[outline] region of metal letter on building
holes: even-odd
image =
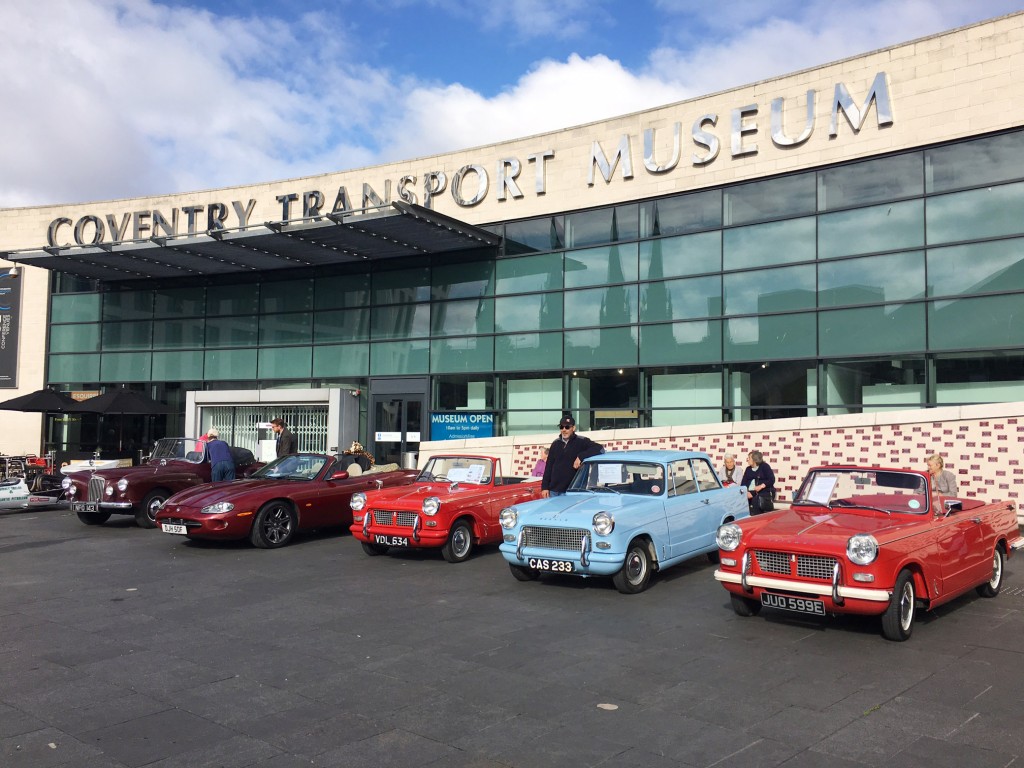
[[[631,158],[630,141],[628,134],[622,134],[614,156],[608,161],[599,142],[595,140],[592,144],[591,158],[588,170],[588,186],[594,186],[594,165],[598,166],[606,183],[610,183],[613,170],[621,157],[622,163],[622,179],[633,179],[633,174]]]
[[[814,113],[816,92],[812,89],[807,91],[807,115],[804,129],[798,137],[791,139],[785,134],[784,113],[784,99],[780,97],[773,100],[771,104],[771,134],[773,143],[777,146],[795,146],[803,143],[810,137],[813,131],[815,115]]]
[[[644,130],[644,166],[650,173],[663,173],[674,169],[678,164],[681,154],[681,139],[682,123],[676,122],[673,127],[673,148],[672,157],[668,164],[659,165],[654,157],[655,129],[649,128]]]
[[[9,389],[17,388],[19,323],[21,308],[21,283],[19,267],[10,268],[4,267],[0,274],[0,388]]]
[[[842,110],[855,133],[859,131],[874,99],[879,127],[890,125],[894,122],[887,81],[887,76],[885,72],[878,72],[875,77],[862,108],[858,110],[844,83],[836,83],[831,115],[829,136],[834,138],[838,133],[838,111]]]

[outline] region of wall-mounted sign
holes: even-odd
[[[431,416],[431,440],[445,440],[479,438],[488,438],[494,436],[494,414],[481,412],[433,412]]]
[[[21,280],[18,269],[6,269],[0,272],[0,388],[12,389],[17,388],[19,325],[21,309]]]

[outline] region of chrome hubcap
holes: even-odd
[[[904,587],[901,594],[900,603],[900,625],[904,631],[908,630],[912,624],[914,609],[913,589],[909,581]]]
[[[999,584],[1001,580],[1002,560],[1000,553],[996,551],[993,558],[993,574],[989,584],[991,588],[995,589]]]
[[[636,583],[641,580],[645,572],[645,563],[643,557],[635,551],[629,553],[626,564],[626,571],[627,577],[631,583]]]
[[[463,556],[468,552],[470,539],[468,533],[465,528],[459,528],[454,533],[452,539],[453,550],[457,556]]]

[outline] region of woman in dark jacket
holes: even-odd
[[[774,510],[775,484],[775,476],[770,466],[764,462],[761,452],[753,451],[748,454],[747,460],[748,465],[744,472],[741,484],[747,488],[748,503],[751,516]]]

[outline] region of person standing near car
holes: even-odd
[[[584,436],[576,434],[576,423],[573,417],[567,414],[559,421],[560,436],[550,445],[541,483],[541,498],[564,495],[583,459],[598,455],[604,452],[604,446]]]
[[[726,486],[737,484],[739,483],[745,470],[737,464],[735,455],[731,453],[725,453],[723,467],[720,473],[720,481]]]
[[[748,465],[743,474],[741,484],[747,488],[747,497],[751,516],[774,510],[775,484],[775,475],[771,468],[764,460],[761,452],[756,450],[749,453],[747,459]]]
[[[293,433],[287,429],[286,424],[282,418],[276,418],[271,421],[271,427],[277,436],[276,454],[278,458],[297,453],[296,439]]]
[[[944,469],[944,459],[936,453],[926,458],[926,462],[933,486],[940,495],[958,497],[958,486],[955,476],[951,471]]]
[[[235,480],[235,464],[228,444],[224,441],[219,439],[219,432],[215,429],[210,429],[207,433],[206,449],[211,463],[211,478],[213,482],[230,481]]]

